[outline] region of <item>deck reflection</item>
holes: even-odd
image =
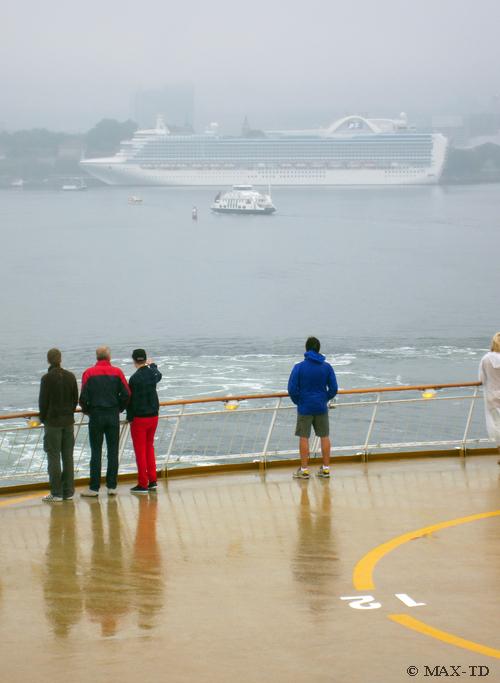
[[[57,681],[121,681],[149,680],[144,665],[156,661],[171,681],[319,681],[395,682],[405,679],[405,668],[427,659],[437,662],[457,658],[468,664],[486,664],[481,657],[411,633],[386,618],[396,609],[394,594],[402,591],[427,604],[423,613],[434,625],[498,648],[497,622],[500,590],[500,517],[433,535],[410,544],[385,559],[376,573],[377,597],[385,607],[368,615],[349,608],[339,597],[353,594],[352,569],[369,549],[401,533],[447,519],[500,508],[499,475],[496,458],[480,457],[468,460],[443,459],[337,466],[332,480],[293,481],[290,470],[271,470],[265,477],[249,473],[162,482],[158,493],[136,498],[121,486],[118,498],[82,499],[50,506],[36,500],[0,507],[0,617],[4,627],[0,650],[5,683],[23,683],[35,675]],[[488,659],[492,679],[500,673],[498,663]]]

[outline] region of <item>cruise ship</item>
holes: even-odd
[[[409,127],[407,116],[402,113],[398,119],[370,119],[355,115],[340,119],[327,128],[311,130],[275,131],[243,131],[240,137],[221,135],[217,124],[211,124],[204,133],[177,134],[170,131],[160,116],[154,129],[137,131],[131,140],[122,142],[119,152],[114,157],[83,159],[80,164],[92,175],[109,185],[210,186],[242,184],[288,186],[383,185],[433,184],[438,182],[446,159],[447,140],[442,134],[420,133]]]

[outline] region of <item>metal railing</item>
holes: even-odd
[[[479,382],[448,384],[433,384],[341,390],[335,402],[331,404],[332,456],[356,455],[366,462],[372,454],[383,452],[394,453],[413,451],[442,451],[454,449],[465,456],[468,448],[491,445],[485,433],[482,411],[475,409],[481,394]],[[155,442],[158,469],[168,472],[181,468],[245,462],[258,462],[264,467],[269,462],[296,458],[298,443],[294,433],[296,409],[285,392],[253,395],[226,396],[162,402]],[[0,486],[47,480],[46,457],[43,451],[43,426],[36,424],[36,411],[0,415]],[[88,477],[90,456],[86,416],[78,411],[75,416],[75,477],[80,478]],[[128,423],[122,421],[119,448],[121,473],[135,471],[135,461]],[[319,451],[319,439],[312,437],[311,453]]]

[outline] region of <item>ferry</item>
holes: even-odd
[[[439,181],[445,162],[448,142],[443,135],[416,131],[409,125],[407,115],[403,113],[396,119],[367,118],[357,115],[348,116],[334,122],[327,128],[304,130],[243,131],[238,137],[222,135],[216,123],[211,124],[204,133],[172,133],[159,116],[155,128],[137,131],[131,139],[123,142],[117,154],[111,157],[83,159],[79,164],[91,175],[110,185],[214,186],[241,184],[292,186],[384,185],[433,184]]]
[[[252,185],[233,185],[232,190],[224,193],[220,192],[217,194],[211,207],[211,210],[216,213],[247,214],[257,214],[268,215],[274,213],[276,209],[272,202],[270,192],[266,195],[255,190]]]

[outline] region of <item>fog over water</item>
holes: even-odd
[[[310,2],[265,0],[243,3],[223,0],[170,3],[148,0],[141,3],[89,0],[82,4],[24,0],[3,6],[0,30],[0,78],[2,98],[0,129],[44,126],[66,130],[86,130],[102,117],[125,118],[131,114],[130,99],[135,90],[180,81],[193,82],[196,93],[196,123],[199,128],[216,119],[225,130],[238,129],[246,113],[257,127],[327,124],[340,114],[359,112],[374,115],[394,115],[403,110],[411,113],[455,113],[483,106],[500,88],[498,77],[500,4],[494,0],[446,0],[411,3],[394,0],[344,2],[316,0]]]
[[[36,403],[38,378],[45,369],[45,351],[54,344],[64,349],[66,365],[79,373],[93,361],[96,344],[110,343],[116,360],[130,373],[130,349],[144,345],[159,361],[166,378],[163,397],[283,389],[291,366],[302,355],[304,337],[313,333],[322,340],[325,353],[339,369],[342,387],[414,382],[475,380],[478,361],[500,323],[497,300],[500,284],[497,251],[500,209],[499,185],[385,188],[275,189],[272,196],[279,212],[272,216],[219,216],[208,211],[214,190],[197,188],[186,189],[142,188],[143,205],[129,206],[127,188],[99,188],[80,193],[36,192],[0,193],[0,220],[4,234],[0,280],[2,296],[2,332],[0,344],[0,386],[2,408],[28,408]],[[191,221],[191,205],[198,205],[199,221]]]
[[[107,187],[72,193],[23,191],[0,193],[1,267],[0,408],[33,406],[48,346],[61,346],[67,365],[78,373],[93,360],[95,345],[109,342],[117,361],[128,371],[131,348],[142,344],[159,360],[167,380],[161,390],[172,395],[282,388],[308,334],[318,335],[329,358],[338,364],[343,386],[475,378],[477,361],[499,325],[496,296],[500,283],[497,253],[500,207],[499,185],[441,187],[309,188],[272,190],[278,213],[271,217],[212,216],[208,211],[214,190],[142,188],[143,205],[131,206],[126,202],[131,190]],[[221,133],[236,133],[247,114],[254,129],[325,126],[339,116],[352,113],[392,117],[405,110],[411,122],[421,116],[482,112],[500,91],[498,75],[500,5],[495,0],[425,0],[412,4],[395,0],[345,2],[256,0],[247,5],[223,0],[163,4],[158,1],[69,4],[23,0],[3,6],[0,28],[0,130],[45,127],[67,131],[86,131],[104,117],[123,119],[133,115],[131,100],[138,90],[191,82],[195,93],[195,127],[202,131],[209,121],[219,121]],[[200,221],[191,222],[191,205],[199,206]]]

